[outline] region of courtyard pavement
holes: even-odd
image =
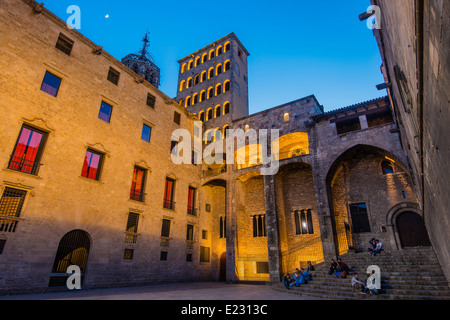
[[[246,300],[254,301],[275,300],[316,300],[316,299],[273,290],[269,285],[237,284],[229,284],[218,282],[201,282],[197,283],[177,283],[153,285],[148,286],[124,288],[83,290],[24,295],[0,296],[0,300],[167,300],[187,300],[191,301],[212,300],[216,301],[221,300],[233,301]]]

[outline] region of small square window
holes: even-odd
[[[73,47],[74,41],[73,41],[64,35],[60,33],[56,44],[56,48],[68,55],[70,55]]]
[[[20,217],[20,216],[25,199],[27,192],[23,190],[16,189],[5,187],[3,194],[0,200],[0,216]],[[5,231],[1,225],[0,231]]]
[[[142,137],[141,135],[142,140],[147,141],[145,142],[150,142],[151,132],[151,127],[147,125],[144,124],[143,126],[142,133]]]
[[[133,259],[134,249],[125,249],[124,254],[124,260],[131,260]]]
[[[107,79],[111,82],[116,85],[118,85],[120,74],[121,73],[111,67],[110,68],[108,74],[108,75]]]
[[[192,254],[187,254],[186,259],[187,262],[192,262]]]
[[[174,114],[174,122],[179,125],[181,121],[181,114],[176,112]]]
[[[112,111],[112,106],[102,101],[100,109],[98,118],[105,121],[106,122],[110,123]]]
[[[206,212],[211,212],[211,205],[210,204],[206,204],[205,207]]]
[[[167,261],[168,256],[168,252],[162,251],[160,254],[160,260],[163,261]]]
[[[61,78],[58,77],[54,75],[47,71],[44,77],[43,82],[41,86],[41,90],[55,97],[57,96],[59,89],[61,81]]]
[[[149,93],[148,92],[147,101],[147,105],[152,108],[155,108],[155,105],[156,97]]]

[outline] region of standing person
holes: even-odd
[[[356,290],[360,290],[361,293],[365,293],[363,292],[365,289],[365,285],[361,280],[360,282],[359,277],[357,273],[355,273],[351,281],[351,283],[354,293]]]

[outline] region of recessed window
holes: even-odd
[[[133,200],[143,202],[145,199],[145,194],[144,192],[146,176],[146,170],[139,167],[135,166],[133,173],[132,183],[130,191],[130,199]]]
[[[97,152],[90,149],[89,148],[86,152],[85,158],[81,175],[83,177],[94,180],[99,180],[100,176],[100,173],[103,160],[103,154]]]
[[[257,272],[255,273],[260,274],[269,274],[269,263],[267,262],[256,262]]]
[[[164,251],[161,251],[160,256],[160,260],[163,261],[167,261],[168,257],[168,252]]]
[[[382,166],[382,170],[384,175],[389,174],[390,174],[394,173],[394,169],[392,163],[389,161],[383,161],[381,165]]]
[[[253,225],[253,237],[266,237],[266,220],[265,215],[255,215],[252,217]]]
[[[20,217],[20,216],[27,192],[23,190],[11,188],[9,187],[5,187],[4,191],[0,200],[0,216]],[[0,231],[5,231],[4,226],[0,226]]]
[[[196,214],[195,205],[196,189],[192,187],[189,187],[188,192],[188,201],[187,214],[193,215],[195,216]]]
[[[68,55],[70,55],[73,47],[74,41],[73,41],[61,33],[60,34],[56,44],[56,48]]]
[[[367,210],[367,207],[365,203],[359,203],[357,204],[350,204],[349,207],[352,221],[353,231],[355,233],[371,232],[370,227]]]
[[[189,241],[193,241],[194,239],[194,225],[188,224],[187,227],[187,231],[186,240]]]
[[[142,135],[141,134],[141,139],[147,142],[150,142],[151,132],[151,127],[145,124],[143,124]]]
[[[179,125],[181,121],[181,114],[177,112],[174,112],[174,122]]]
[[[169,237],[170,235],[170,230],[171,220],[165,219],[163,219],[162,224],[161,236],[164,237]]]
[[[174,210],[175,208],[174,196],[175,190],[175,180],[168,178],[166,178],[165,186],[164,199],[163,207],[167,209],[169,209]]]
[[[112,106],[107,103],[103,101],[102,101],[99,113],[98,118],[105,121],[106,122],[110,123],[112,111]]]
[[[202,238],[203,240],[207,240],[208,238],[208,231],[206,230],[202,230]]]
[[[290,118],[289,113],[285,113],[284,116],[284,122],[289,122],[290,120]]]
[[[120,72],[119,72],[111,67],[110,68],[108,74],[107,80],[108,80],[113,83],[113,84],[118,85],[119,80],[120,76]]]
[[[361,129],[361,123],[360,125],[359,117],[354,117],[356,118],[353,118],[336,122],[337,133],[339,134],[343,134],[349,132],[356,131]]]
[[[294,220],[296,232],[297,235],[306,234],[314,234],[313,222],[312,217],[312,212],[309,208],[308,210],[296,210],[294,213]]]
[[[210,262],[210,248],[208,247],[200,247],[200,262]]]
[[[132,260],[133,258],[134,253],[134,249],[125,249],[124,252],[124,260]]]
[[[37,175],[40,167],[41,166],[40,161],[47,136],[47,134],[38,130],[27,126],[23,126],[19,135],[16,145],[9,162],[8,169],[30,174]]]
[[[186,257],[186,261],[188,262],[192,262],[192,254],[187,254]]]
[[[147,105],[152,108],[155,108],[156,97],[149,93],[148,92],[147,101]]]
[[[4,249],[4,247],[6,243],[6,239],[0,239],[0,254],[2,254]]]
[[[55,97],[57,96],[61,82],[61,78],[58,77],[51,73],[47,71],[44,77],[43,82],[41,86],[41,91],[43,91]]]
[[[226,217],[220,217],[219,220],[219,238],[224,239],[222,238],[226,238]]]

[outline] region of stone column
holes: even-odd
[[[266,214],[267,241],[268,249],[270,279],[270,283],[281,282],[281,265],[279,233],[276,202],[275,185],[275,175],[265,175],[264,180],[265,206]]]
[[[237,229],[236,197],[232,196],[235,194],[236,182],[233,176],[231,179],[227,179],[226,192],[226,206],[225,210],[226,218],[226,279],[227,283],[232,283],[237,281],[236,268],[236,257],[237,253],[236,249],[237,241]]]

